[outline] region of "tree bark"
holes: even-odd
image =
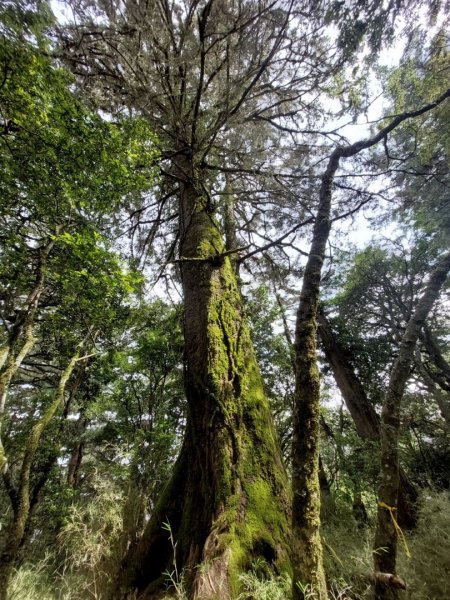
[[[367,513],[360,489],[357,482],[353,482],[354,485],[353,496],[352,512],[355,519],[360,529],[368,525],[369,521]]]
[[[320,537],[319,429],[320,417],[320,384],[316,353],[317,311],[319,299],[321,275],[326,245],[331,227],[330,213],[333,178],[339,164],[339,153],[333,152],[322,180],[318,210],[313,231],[313,237],[304,275],[297,316],[294,347],[295,351],[295,370],[296,380],[293,423],[292,479],[293,493],[293,511],[292,515],[293,543],[292,551],[293,569],[293,600],[303,600],[306,596],[306,586],[313,589],[318,600],[324,600],[328,598],[322,559],[322,547]]]
[[[85,443],[83,441],[79,441],[73,446],[70,457],[68,465],[67,477],[67,481],[68,485],[74,489],[78,488],[79,482],[79,475],[82,462],[83,455]]]
[[[40,248],[35,280],[32,288],[28,295],[24,304],[18,313],[15,321],[8,335],[8,341],[0,350],[0,471],[6,484],[9,477],[8,469],[9,469],[1,436],[6,406],[6,402],[10,384],[25,358],[33,347],[35,340],[33,336],[34,321],[40,298],[44,289],[45,277],[45,266],[54,245],[54,240],[50,239]],[[60,227],[56,227],[56,234],[60,231]]]
[[[224,250],[222,237],[199,181],[190,165],[185,164],[181,170],[185,177],[180,190],[181,234],[181,275],[184,295],[185,381],[188,404],[188,421],[184,444],[173,475],[136,550],[127,557],[118,586],[123,596],[136,587],[141,598],[152,598],[165,579],[163,572],[171,567],[174,553],[162,524],[168,521],[176,544],[177,572],[183,572],[191,598],[237,598],[239,585],[238,574],[250,568],[254,560],[263,558],[275,572],[289,569],[289,532],[288,516],[290,500],[287,490],[287,480],[268,404],[255,358],[235,276],[228,256],[221,256]],[[112,595],[117,598],[117,588]]]
[[[438,343],[435,339],[430,329],[426,325],[421,333],[420,338],[426,351],[430,357],[435,367],[437,372],[430,368],[427,370],[429,374],[442,389],[447,392],[450,392],[450,364],[445,360]]]
[[[352,418],[358,434],[362,439],[373,440],[379,439],[380,431],[380,420],[369,400],[363,386],[346,355],[345,351],[338,341],[326,316],[323,311],[319,309],[318,316],[318,331],[326,357],[331,367],[334,378]]]
[[[71,450],[67,470],[67,484],[75,490],[79,484],[80,471],[84,453],[85,451],[85,441],[83,437],[86,432],[89,421],[84,414],[81,414],[76,425],[75,431],[76,433],[76,440]],[[70,396],[64,411],[64,417],[66,418],[70,408],[72,401],[79,389],[85,369],[85,364],[82,364],[74,385],[71,391]]]
[[[397,508],[397,499],[399,483],[398,438],[400,425],[401,403],[402,398],[410,372],[415,350],[416,343],[426,319],[437,297],[450,269],[450,253],[442,258],[438,265],[431,274],[429,281],[408,323],[400,345],[399,351],[390,374],[388,389],[386,393],[383,405],[381,419],[381,452],[380,483],[378,495],[378,502],[377,525],[374,544],[374,561],[375,571],[396,574],[397,533],[395,525],[395,512]],[[382,585],[376,584],[375,593],[377,599],[382,600],[395,597],[397,592]]]
[[[436,382],[430,374],[430,371],[424,363],[420,351],[416,348],[415,359],[415,364],[427,389],[435,401],[446,424],[447,428],[450,428],[450,393],[447,391],[443,391],[442,387],[436,388]]]

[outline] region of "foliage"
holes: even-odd
[[[2,168],[2,183],[6,192],[4,209],[17,210],[16,200],[18,193],[29,209],[30,221],[53,225],[56,219],[70,219],[72,224],[109,214],[118,204],[147,188],[154,179],[154,167],[156,156],[154,137],[142,119],[124,119],[114,122],[105,121],[96,113],[88,110],[74,95],[71,89],[72,78],[67,72],[29,44],[18,47],[3,35],[0,46],[0,57],[5,73],[0,95],[3,125],[1,162]]]
[[[372,572],[372,547],[373,533],[371,527],[361,530],[347,506],[340,505],[333,519],[325,524],[322,531],[322,536],[324,548],[324,560],[328,583],[330,590],[336,599],[341,597],[350,600],[358,600],[369,597],[371,590],[370,581],[367,581],[367,576]],[[344,590],[344,596],[340,595]]]
[[[82,513],[80,507],[74,507],[74,519],[68,520],[68,528],[62,535],[61,541],[66,550],[74,541],[77,555],[85,567],[76,573],[76,579],[67,567],[53,581],[49,572],[50,557],[36,565],[24,564],[17,572],[12,583],[12,600],[30,600],[35,598],[38,590],[42,600],[76,600],[81,597],[77,587],[86,590],[91,573],[88,563],[99,565],[99,560],[90,563],[84,557],[103,554],[96,543],[102,538],[105,545],[103,549],[107,551],[113,543],[117,532],[114,525],[118,515],[114,508],[114,491],[104,483],[95,502],[97,506],[97,515],[92,519],[96,510],[83,513],[86,521],[78,520]],[[447,492],[437,493],[426,489],[422,494],[419,524],[413,536],[407,536],[413,559],[402,558],[399,567],[399,574],[406,579],[408,586],[408,596],[413,600],[432,600],[448,597],[448,582],[446,576],[450,551],[450,499]],[[368,577],[372,569],[371,528],[361,531],[350,512],[340,508],[334,520],[324,527],[322,532],[325,562],[331,600],[366,600],[369,596]],[[261,563],[255,563],[250,571],[239,576],[242,587],[239,599],[283,600],[290,597],[291,580],[287,574],[274,578],[267,570],[267,566]],[[106,523],[102,523],[101,500],[106,501],[105,507]],[[68,561],[72,560],[69,552]]]
[[[383,164],[395,164],[399,167],[392,177],[400,188],[401,209],[397,212],[400,221],[416,228],[427,236],[428,244],[440,248],[446,248],[449,242],[450,218],[448,195],[449,178],[450,136],[447,125],[450,115],[450,109],[447,102],[431,113],[413,122],[404,124],[394,135],[390,145],[389,157],[384,156]],[[439,29],[428,44],[424,44],[421,35],[414,34],[406,50],[402,66],[390,72],[387,81],[388,92],[391,99],[393,111],[398,112],[409,108],[415,104],[429,102],[432,98],[444,93],[447,87],[447,76],[450,66],[450,55],[446,41],[445,29]]]
[[[171,527],[169,521],[163,524],[162,529],[167,532],[172,550],[173,556],[173,571],[167,571],[163,574],[167,577],[167,582],[173,589],[177,600],[188,600],[188,593],[186,589],[183,572],[179,573],[176,561],[176,553],[177,543],[174,539]]]
[[[338,43],[346,52],[350,54],[356,51],[362,43],[369,43],[371,51],[379,51],[383,43],[393,37],[398,18],[403,12],[413,14],[420,4],[415,0],[405,0],[396,2],[388,5],[380,0],[374,0],[370,2],[348,1],[349,2],[338,1],[328,2],[327,19],[331,22],[335,22],[338,26]],[[429,8],[429,16],[434,16],[439,8],[439,2],[433,2]]]
[[[253,290],[249,290],[246,300],[246,308],[250,322],[251,332],[256,354],[263,379],[266,393],[269,399],[285,461],[289,463],[290,449],[292,438],[292,409],[294,385],[294,376],[292,360],[292,352],[285,334],[279,333],[281,326],[281,318],[280,309],[276,304],[266,285],[261,285]]]
[[[413,600],[432,600],[448,597],[448,568],[450,533],[450,500],[448,492],[436,492],[425,488],[421,494],[418,526],[412,535],[405,532],[412,557],[408,560],[404,553],[400,554],[398,572],[406,582],[408,587],[407,596]],[[371,597],[371,589],[369,575],[372,569],[372,531],[371,526],[362,532],[350,514],[341,511],[334,522],[326,524],[323,531],[326,570],[332,598],[341,598],[349,600],[363,600]]]
[[[42,278],[42,293],[31,321],[35,343],[11,382],[5,416],[0,416],[5,447],[11,460],[11,482],[17,482],[28,433],[51,402],[60,373],[79,340],[88,337],[92,348],[69,382],[64,405],[47,428],[33,463],[31,482],[36,498],[23,547],[24,561],[14,574],[10,593],[13,600],[99,598],[129,548],[136,545],[170,475],[186,429],[185,368],[182,307],[156,299],[154,293],[164,295],[161,274],[167,277],[169,296],[176,289],[186,262],[175,260],[191,221],[181,222],[179,196],[191,166],[212,234],[194,249],[202,269],[223,267],[224,204],[231,206],[235,246],[226,249],[239,266],[256,354],[288,467],[291,453],[294,374],[285,305],[289,294],[297,300],[309,224],[314,220],[322,162],[352,134],[335,119],[370,120],[373,53],[364,57],[366,71],[362,76],[351,61],[366,44],[376,53],[393,34],[401,12],[425,8],[419,1],[293,3],[295,19],[283,30],[287,8],[261,2],[192,2],[192,16],[176,6],[170,19],[155,5],[146,27],[139,3],[72,2],[80,26],[59,28],[68,47],[55,49],[55,22],[46,1],[5,0],[0,8],[0,318],[1,350],[26,309],[26,299]],[[379,408],[399,342],[429,269],[448,246],[450,223],[448,195],[449,101],[387,135],[382,150],[347,161],[335,182],[332,211],[333,227],[344,214],[363,219],[361,207],[369,203],[376,239],[358,252],[330,245],[327,305],[333,327],[374,407]],[[378,443],[360,440],[330,377],[323,355],[319,357],[330,402],[322,412],[321,458],[330,505],[321,528],[331,599],[367,598],[372,566],[371,531],[379,456]],[[246,386],[255,408],[241,414],[231,401],[223,431],[233,439],[233,452],[251,455],[239,480],[243,503],[233,498],[220,517],[231,522],[232,535],[223,542],[233,548],[236,565],[260,538],[276,539],[280,516],[257,469],[269,471],[270,461],[254,437],[235,439],[234,428],[261,419],[255,373],[241,379],[240,367],[248,362],[247,348],[239,355],[241,307],[229,311],[227,301],[238,297],[230,271],[222,288],[211,286],[209,356],[217,363],[211,388],[219,390],[232,379],[237,398]],[[450,449],[447,428],[434,394],[420,370],[424,363],[439,378],[441,374],[421,342],[422,363],[416,362],[405,397],[400,444],[402,464],[417,486],[448,490]],[[427,42],[425,32],[410,31],[401,68],[376,67],[390,115],[412,110],[438,97],[446,90],[450,55],[443,30]],[[449,495],[426,492],[422,500],[418,527],[410,540],[414,559],[400,564],[414,600],[445,598],[450,592],[442,576],[448,568]],[[287,575],[274,575],[265,563],[253,563],[251,571],[239,574],[240,600],[289,598],[291,582]],[[440,347],[448,340],[447,300],[441,300],[428,324]],[[2,543],[13,512],[4,485],[0,493]],[[178,598],[187,598],[182,571],[167,574]],[[77,39],[85,17],[98,26],[112,26]],[[64,51],[78,77],[71,76],[53,56]],[[354,502],[362,501],[368,523],[355,520]],[[235,468],[225,454],[223,470],[230,482]],[[236,524],[243,506],[252,516],[239,528]],[[150,257],[144,274],[136,269],[137,258]],[[254,265],[272,280],[258,285]],[[159,282],[150,293],[144,284],[149,275]],[[305,582],[302,595],[313,597],[316,592]],[[76,462],[77,477],[68,478],[71,463]],[[229,21],[234,5],[239,7],[233,27]],[[272,430],[264,422],[264,435],[273,440]],[[428,7],[436,13],[439,1]]]
[[[331,487],[333,496],[333,504],[331,514],[327,510],[323,518],[326,526],[329,518],[334,522],[333,514],[336,509],[339,514],[350,510],[355,498],[355,493],[361,493],[365,501],[373,501],[378,474],[379,445],[377,441],[363,440],[358,436],[350,416],[341,404],[340,408],[323,408],[323,416],[326,426],[321,435],[321,459]]]
[[[55,600],[54,587],[49,571],[48,560],[44,560],[38,563],[22,565],[15,573],[12,579],[9,589],[9,596],[10,600],[33,600],[38,597],[41,600]],[[57,600],[69,600],[68,596],[62,596]]]

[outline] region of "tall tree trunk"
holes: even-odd
[[[2,428],[5,415],[6,403],[10,383],[33,346],[35,341],[33,334],[34,321],[40,298],[44,289],[45,275],[45,266],[54,245],[54,240],[50,238],[39,250],[38,260],[34,284],[17,316],[12,328],[8,333],[8,341],[0,350],[0,472],[8,489],[9,482],[9,469],[2,440]],[[58,234],[60,230],[59,225],[54,233]]]
[[[353,492],[353,497],[352,512],[355,519],[357,523],[359,528],[365,527],[369,522],[368,516],[362,496],[360,488],[357,479],[352,482],[354,487]]]
[[[137,549],[128,556],[119,583],[123,594],[136,587],[142,598],[151,598],[164,581],[164,571],[171,567],[173,550],[162,524],[168,522],[175,540],[178,572],[183,571],[192,598],[236,598],[238,593],[238,574],[250,568],[254,559],[263,558],[274,571],[289,569],[289,499],[286,476],[272,420],[252,346],[233,269],[228,256],[223,257],[224,244],[207,199],[191,167],[187,164],[182,172],[190,175],[181,183],[181,271],[185,309],[184,327],[185,341],[185,381],[188,404],[188,419],[185,440],[171,481],[163,494]],[[118,597],[115,589],[112,597]]]
[[[78,359],[79,349],[69,362],[62,374],[52,402],[38,422],[34,425],[26,442],[17,488],[12,497],[13,517],[6,538],[5,544],[0,557],[0,600],[6,600],[8,593],[8,585],[25,533],[30,511],[31,496],[30,491],[30,479],[32,464],[43,432],[57,411],[63,404],[65,390],[67,382],[71,375]]]
[[[436,388],[436,382],[430,374],[430,369],[424,364],[422,356],[419,350],[417,348],[415,355],[415,363],[417,368],[426,387],[438,406],[442,417],[445,420],[447,428],[450,428],[450,391],[443,391],[442,387]]]
[[[321,459],[319,455],[319,476],[320,498],[320,516],[322,521],[331,515],[335,512],[335,502],[331,488],[331,487]]]
[[[327,360],[331,367],[334,378],[354,422],[357,432],[362,439],[373,440],[379,439],[380,433],[380,420],[369,400],[360,379],[356,375],[354,370],[343,349],[335,335],[329,322],[323,311],[319,309],[318,316],[318,331]]]
[[[333,177],[339,165],[339,154],[333,153],[323,177],[320,193],[319,205],[314,225],[312,242],[305,270],[297,315],[295,338],[295,370],[296,380],[293,422],[293,449],[292,453],[293,487],[293,508],[292,521],[293,545],[292,549],[293,571],[293,600],[303,600],[306,596],[306,585],[313,589],[318,600],[324,600],[328,597],[323,566],[320,533],[319,433],[320,415],[320,384],[316,348],[317,316],[322,268],[325,255],[325,250],[331,226],[330,214]]]
[[[319,309],[318,316],[318,330],[324,352],[333,372],[334,378],[354,422],[357,433],[362,439],[380,441],[380,419],[372,405],[344,350],[337,339],[327,318],[323,311]],[[417,519],[415,506],[418,495],[416,490],[404,470],[400,465],[399,470],[400,479],[398,503],[398,520],[401,526],[410,529],[415,526]]]
[[[400,424],[401,402],[409,375],[414,355],[417,339],[428,315],[437,297],[450,269],[450,252],[439,263],[432,273],[423,294],[418,302],[414,312],[408,323],[400,345],[399,351],[390,375],[388,388],[384,400],[381,418],[381,450],[380,483],[378,497],[377,525],[374,544],[374,561],[375,571],[396,574],[397,533],[395,523],[395,512],[397,508],[397,499],[399,483],[398,438]],[[381,584],[376,584],[375,588],[376,598],[380,600],[396,597],[397,592]]]
[[[78,488],[79,482],[79,475],[82,462],[83,455],[85,443],[83,441],[79,441],[75,443],[72,449],[68,465],[67,476],[67,481],[68,485],[74,489]]]

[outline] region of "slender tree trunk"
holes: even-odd
[[[67,477],[67,481],[68,485],[74,489],[78,488],[79,482],[79,474],[81,466],[85,443],[81,441],[76,443],[72,449],[68,465]]]
[[[331,515],[335,512],[335,502],[332,491],[330,483],[328,480],[327,475],[324,469],[321,458],[319,456],[319,476],[320,498],[320,516],[322,521]]]
[[[68,485],[75,489],[78,488],[80,471],[85,447],[85,443],[81,438],[87,429],[88,420],[83,414],[79,420],[76,428],[77,434],[77,440],[72,448],[68,464],[67,473],[67,481]]]
[[[171,568],[173,550],[162,524],[169,522],[176,544],[176,557],[179,573],[183,570],[191,598],[237,598],[239,586],[238,574],[250,568],[255,559],[264,559],[274,571],[289,569],[289,499],[286,475],[251,341],[234,272],[228,256],[223,257],[224,244],[210,207],[190,166],[184,165],[183,174],[192,173],[181,185],[181,271],[185,308],[184,328],[185,338],[185,381],[188,404],[188,419],[185,440],[171,481],[164,492],[136,551],[127,557],[119,584],[123,594],[136,587],[142,598],[151,598],[164,581],[164,571]],[[118,598],[116,588],[111,596]]]
[[[40,248],[35,280],[32,290],[30,291],[22,308],[18,313],[8,336],[8,342],[0,350],[0,472],[8,489],[9,482],[9,469],[2,440],[2,429],[10,383],[33,346],[35,341],[33,333],[34,320],[40,297],[44,289],[45,273],[44,267],[54,246],[54,240],[50,239],[45,245]],[[58,226],[56,233],[60,232]]]
[[[318,313],[318,330],[325,355],[331,367],[334,378],[354,422],[357,432],[362,439],[373,440],[379,439],[380,433],[380,419],[370,402],[362,385],[344,351],[336,337],[327,318],[321,309]]]
[[[437,297],[450,269],[450,252],[440,262],[432,273],[423,294],[418,302],[414,312],[408,323],[400,345],[399,351],[390,374],[388,389],[384,400],[381,418],[381,452],[380,483],[378,497],[378,504],[377,525],[374,544],[375,551],[374,560],[375,571],[396,574],[397,533],[395,523],[399,482],[398,439],[400,424],[401,402],[410,372],[417,340],[426,319]],[[376,598],[382,600],[395,597],[397,592],[381,584],[376,584],[375,588]]]
[[[38,422],[34,425],[26,442],[17,488],[14,494],[13,509],[13,518],[8,531],[4,547],[0,557],[0,600],[6,600],[8,593],[8,585],[25,533],[30,511],[30,479],[32,464],[43,432],[57,411],[63,404],[65,390],[67,382],[71,375],[78,359],[79,351],[77,351],[62,374],[52,402]]]
[[[436,382],[430,374],[429,369],[424,365],[421,352],[417,349],[415,355],[415,363],[417,368],[426,387],[438,406],[442,417],[445,421],[448,429],[450,426],[450,393],[447,391],[443,391],[441,387],[436,388]]]
[[[33,335],[33,314],[29,317],[23,331],[23,337],[17,340],[9,346],[2,366],[0,370],[0,419],[3,420],[6,405],[6,401],[9,388],[12,379],[20,367],[24,359],[32,348],[35,341]]]
[[[319,397],[320,387],[316,355],[317,312],[322,268],[331,224],[330,216],[333,180],[341,159],[354,156],[365,149],[371,148],[382,140],[403,121],[422,115],[446,100],[450,94],[449,89],[434,102],[423,107],[418,110],[397,115],[391,122],[372,137],[344,147],[338,146],[331,155],[321,181],[318,210],[314,225],[312,242],[305,270],[297,318],[295,338],[296,366],[296,385],[294,415],[293,466],[293,566],[294,570],[293,589],[294,600],[303,599],[306,595],[298,588],[298,583],[312,585],[320,599],[326,598],[326,588],[322,565],[322,552],[319,533],[320,519],[320,508],[318,472],[319,451],[318,446],[319,422]]]
[[[293,477],[293,512],[292,516],[293,538],[292,556],[293,564],[293,600],[303,600],[306,596],[304,585],[311,586],[320,600],[324,600],[328,598],[322,560],[322,547],[320,537],[319,431],[320,415],[320,385],[316,351],[316,340],[317,324],[316,319],[320,290],[320,281],[326,246],[331,226],[330,215],[333,178],[339,164],[339,155],[333,153],[322,181],[318,210],[313,231],[313,238],[305,270],[297,316],[295,336],[295,373],[296,377],[295,400],[293,420],[293,448],[292,455]]]
[[[445,421],[447,428],[450,429],[450,394],[434,389],[432,393],[439,408],[442,417]]]
[[[354,486],[353,495],[353,500],[352,509],[353,515],[360,529],[368,525],[369,521],[365,505],[362,496],[360,488],[357,481],[352,482]]]

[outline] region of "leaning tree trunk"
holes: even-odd
[[[392,574],[396,574],[397,530],[395,516],[399,483],[398,440],[400,425],[401,401],[411,369],[417,339],[428,315],[436,299],[450,269],[450,252],[440,262],[432,273],[423,294],[418,302],[414,312],[408,323],[400,345],[398,354],[391,371],[388,388],[384,400],[381,418],[381,448],[380,481],[378,496],[378,504],[377,525],[374,544],[374,561],[375,571]],[[380,600],[395,598],[398,592],[378,582],[375,586],[375,597]]]
[[[380,441],[380,419],[372,405],[359,378],[356,374],[344,350],[337,339],[327,318],[323,311],[318,310],[318,330],[324,352],[332,370],[334,378],[354,422],[357,433],[363,440]],[[416,490],[403,468],[399,465],[399,474],[400,480],[398,498],[398,521],[401,526],[411,530],[415,526],[417,519],[417,512],[415,507],[418,495]]]
[[[119,584],[122,596],[137,588],[139,598],[152,598],[167,578],[163,572],[172,570],[173,552],[164,523],[169,523],[176,545],[176,560],[178,572],[182,571],[191,597],[205,599],[219,598],[223,600],[236,598],[238,591],[238,574],[250,568],[255,559],[264,559],[275,572],[289,568],[289,533],[287,480],[268,404],[255,358],[235,276],[228,256],[222,256],[224,245],[208,201],[192,177],[181,184],[181,271],[185,308],[185,381],[188,404],[188,419],[185,440],[171,480],[163,494],[137,549],[127,557]],[[117,599],[119,591],[116,586],[112,596]]]
[[[445,422],[447,429],[450,429],[450,391],[444,391],[440,388],[436,387],[436,383],[430,374],[430,371],[424,363],[420,351],[416,350],[415,364],[429,393],[436,403]]]

